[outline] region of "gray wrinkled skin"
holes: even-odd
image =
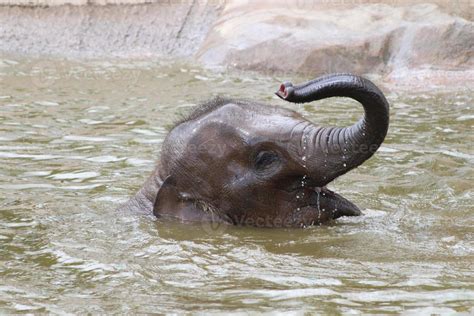
[[[357,167],[373,155],[385,138],[389,121],[389,106],[381,91],[371,82],[366,79],[348,74],[337,74],[319,78],[300,85],[282,84],[277,95],[286,101],[300,103],[338,96],[354,98],[364,106],[365,116],[353,126],[342,128],[316,126],[294,111],[273,106],[246,101],[217,98],[199,107],[187,117],[176,124],[164,141],[161,156],[157,167],[140,191],[123,208],[152,212],[158,217],[178,219],[184,221],[215,221],[238,225],[265,227],[302,227],[324,223],[343,216],[356,216],[361,214],[360,210],[351,202],[326,188],[327,184],[341,175]]]

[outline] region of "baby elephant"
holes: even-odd
[[[263,227],[303,227],[320,224],[344,216],[356,216],[362,214],[357,206],[325,186],[333,180],[360,165],[374,154],[385,138],[389,123],[389,104],[381,91],[367,79],[349,74],[332,74],[298,85],[284,83],[276,93],[281,99],[295,103],[303,103],[333,97],[348,97],[356,100],[362,104],[365,114],[361,120],[349,127],[319,127],[293,111],[278,107],[249,101],[218,98],[202,105],[174,126],[164,141],[161,157],[155,170],[143,187],[123,208],[146,210],[161,218],[172,218],[184,221],[209,221]]]

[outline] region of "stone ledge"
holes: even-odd
[[[329,72],[351,72],[378,76],[390,81],[411,81],[407,77],[410,72],[422,80],[429,80],[431,72],[436,82],[451,84],[466,82],[473,83],[474,55],[474,24],[466,15],[473,11],[473,1],[455,0],[450,7],[446,1],[435,0],[430,4],[406,5],[422,1],[396,0],[164,0],[159,1],[87,0],[65,0],[77,5],[58,5],[65,3],[58,0],[38,1],[25,1],[33,6],[22,6],[20,1],[0,0],[0,3],[15,3],[0,7],[0,54],[42,55],[78,58],[108,58],[112,57],[135,58],[187,57],[211,67],[226,67],[271,73],[298,73],[312,77]],[[134,4],[111,5],[125,2]]]

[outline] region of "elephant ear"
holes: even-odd
[[[166,217],[177,218],[188,221],[201,221],[203,213],[195,206],[194,200],[190,198],[188,194],[182,192],[177,188],[176,182],[172,176],[168,176],[163,183],[158,191],[154,205],[153,212],[156,217]]]

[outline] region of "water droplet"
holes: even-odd
[[[321,192],[317,191],[317,207],[319,213],[320,211],[320,193]]]

